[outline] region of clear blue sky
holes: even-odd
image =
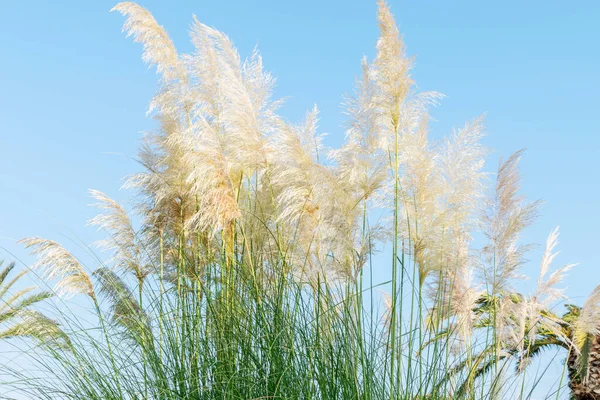
[[[484,143],[495,151],[489,168],[494,169],[498,157],[522,148],[529,149],[522,163],[525,195],[546,200],[542,215],[537,224],[527,232],[527,240],[542,243],[556,224],[561,226],[560,254],[556,263],[581,262],[567,279],[568,293],[578,304],[600,281],[600,247],[598,200],[600,193],[600,129],[597,120],[600,103],[600,3],[593,1],[411,1],[389,0],[410,54],[416,56],[415,78],[420,90],[437,90],[448,96],[434,112],[433,135],[439,137],[484,112],[489,135]],[[141,47],[121,34],[122,16],[108,12],[114,1],[3,1],[0,22],[0,245],[20,258],[30,260],[13,240],[36,234],[60,240],[62,234],[89,242],[99,235],[84,223],[93,213],[86,190],[93,187],[123,201],[132,195],[119,190],[122,177],[139,169],[133,159],[141,131],[154,127],[144,114],[158,77],[141,62]],[[263,54],[265,65],[278,79],[276,97],[289,97],[281,113],[290,120],[297,120],[316,103],[321,110],[321,130],[329,134],[326,144],[337,147],[343,137],[341,95],[351,91],[363,55],[373,59],[377,30],[375,0],[233,1],[145,1],[141,2],[169,32],[181,52],[190,50],[187,32],[193,13],[203,22],[229,34],[244,56],[257,44]],[[538,269],[539,250],[524,273],[534,276]],[[0,252],[0,258],[11,259],[12,255]],[[534,286],[534,278],[522,287]]]

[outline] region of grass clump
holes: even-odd
[[[180,55],[164,30],[147,10],[134,3],[120,3],[113,9],[126,16],[125,31],[144,47],[143,59],[158,70],[161,85],[149,108],[159,127],[144,137],[139,156],[143,171],[130,177],[125,185],[136,190],[135,216],[141,223],[134,224],[124,207],[99,191],[90,192],[102,212],[89,222],[108,235],[99,245],[113,256],[91,268],[54,241],[34,237],[23,241],[39,259],[33,267],[45,271],[45,278],[57,280],[56,292],[63,298],[73,296],[85,301],[92,316],[85,321],[57,303],[65,346],[52,347],[30,356],[42,372],[34,380],[24,371],[10,371],[22,379],[13,384],[19,391],[44,399],[415,399],[529,397],[538,377],[507,380],[515,365],[524,372],[527,361],[550,343],[569,350],[569,376],[590,387],[591,345],[598,332],[597,295],[580,310],[584,318],[558,318],[550,311],[563,294],[554,288],[571,265],[549,273],[559,231],[550,234],[535,295],[518,295],[512,287],[530,246],[520,242],[520,233],[533,222],[539,203],[527,203],[519,194],[518,152],[499,164],[496,180],[489,186],[483,169],[487,151],[480,142],[484,134],[482,117],[469,122],[438,143],[428,136],[428,109],[443,97],[438,93],[417,93],[410,72],[412,65],[387,4],[378,2],[379,35],[375,60],[363,61],[363,73],[352,96],[346,98],[347,120],[346,140],[338,150],[325,149],[318,131],[318,109],[310,110],[301,124],[291,124],[276,113],[281,101],[270,98],[275,80],[264,68],[258,51],[243,61],[228,36],[195,20],[189,31],[195,51]],[[387,279],[375,281],[383,267],[374,263],[373,254],[385,244],[392,244]]]

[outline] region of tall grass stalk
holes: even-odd
[[[517,297],[511,285],[524,261],[527,246],[520,244],[519,235],[533,220],[537,203],[527,204],[519,195],[518,152],[500,165],[495,184],[488,190],[483,169],[487,152],[480,143],[484,130],[480,117],[438,142],[428,136],[428,110],[443,98],[439,93],[417,93],[410,72],[412,65],[388,5],[378,1],[379,37],[374,61],[363,61],[363,73],[352,96],[346,99],[348,119],[345,143],[338,149],[325,151],[318,129],[318,109],[309,110],[304,121],[296,126],[277,114],[280,101],[270,99],[275,79],[265,70],[257,50],[243,61],[228,36],[195,20],[189,31],[195,51],[180,55],[168,35],[147,10],[134,3],[119,3],[114,9],[126,17],[124,31],[143,46],[143,57],[160,75],[159,91],[151,102],[150,112],[158,122],[157,130],[144,137],[139,156],[143,171],[129,178],[126,185],[137,192],[133,211],[142,221],[134,226],[124,207],[100,192],[92,191],[104,213],[90,221],[109,236],[101,244],[112,256],[106,263],[84,264],[55,242],[35,238],[24,241],[38,258],[34,268],[44,271],[44,281],[57,281],[57,294],[89,300],[97,316],[88,325],[64,307],[54,310],[70,346],[26,354],[42,372],[42,377],[32,381],[23,370],[11,369],[18,389],[42,399],[405,399],[496,398],[511,390],[502,377],[530,351],[527,323],[544,333],[555,326],[537,321],[529,310],[547,310],[551,302],[540,300],[559,279],[543,286],[533,298]],[[391,263],[382,266],[376,252],[391,241]],[[516,397],[528,398],[528,380],[524,376]],[[377,295],[379,287],[392,294]]]

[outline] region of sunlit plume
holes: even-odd
[[[47,279],[57,279],[58,281],[54,289],[57,294],[65,297],[69,297],[78,294],[85,294],[94,298],[95,294],[90,277],[83,268],[77,259],[60,245],[54,241],[36,237],[21,240],[26,247],[31,249],[31,254],[38,257],[37,261],[33,264],[32,268],[43,271],[43,276]]]

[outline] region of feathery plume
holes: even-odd
[[[318,163],[319,152],[322,147],[322,137],[316,134],[318,118],[318,110],[316,106],[311,112],[307,113],[305,125],[296,127],[286,124],[285,123],[275,135],[273,146],[279,150],[274,156],[273,184],[281,189],[278,199],[279,209],[279,220],[293,227],[302,216],[314,216],[318,210],[318,204],[315,200],[314,185],[314,175],[324,170]]]
[[[447,253],[448,258],[452,260],[452,264],[447,264],[449,268],[443,268],[433,276],[435,279],[430,287],[428,295],[434,301],[435,305],[429,318],[432,322],[437,319],[443,320],[447,319],[450,323],[449,328],[457,337],[459,344],[465,344],[469,342],[476,318],[475,310],[478,301],[483,293],[481,289],[473,282],[473,257],[469,255],[468,240],[463,236],[457,235],[453,253]]]
[[[142,256],[143,250],[138,242],[137,235],[125,210],[121,205],[100,191],[94,190],[88,191],[92,197],[99,202],[94,205],[104,212],[91,219],[87,224],[96,226],[100,229],[105,231],[111,236],[107,239],[97,242],[97,245],[108,250],[113,252],[113,256],[112,260],[118,269],[133,272],[138,280],[142,280],[150,273],[150,269],[145,264]]]
[[[319,163],[319,156],[321,149],[321,136],[317,135],[317,108],[307,115],[305,125],[296,127],[284,123],[274,136],[272,144],[275,150],[272,157],[271,180],[276,193],[277,221],[282,227],[286,227],[289,244],[295,248],[297,257],[296,263],[303,274],[307,273],[311,275],[323,273],[334,275],[341,274],[351,276],[361,262],[356,261],[354,247],[356,212],[360,210],[330,168]]]
[[[474,121],[455,131],[451,137],[445,141],[438,151],[437,167],[441,175],[438,203],[439,210],[431,209],[439,214],[432,223],[432,238],[425,244],[429,253],[428,261],[439,273],[435,274],[430,297],[437,302],[436,311],[446,318],[451,316],[455,317],[456,332],[460,341],[469,341],[475,318],[474,309],[482,291],[473,284],[473,269],[475,265],[473,258],[469,253],[471,239],[471,232],[475,225],[473,217],[482,196],[484,174],[482,170],[486,151],[480,143],[483,133],[482,117]],[[435,205],[435,199],[430,202]]]
[[[354,96],[346,99],[347,111],[349,118],[349,127],[346,133],[346,140],[342,148],[331,151],[329,156],[337,165],[336,172],[339,176],[341,181],[353,190],[357,202],[369,200],[382,186],[387,175],[386,164],[386,155],[378,148],[379,132],[377,116],[374,102],[375,88],[370,73],[370,68],[365,58],[362,64],[363,71],[362,79],[357,82]]]
[[[518,326],[516,340],[519,349],[522,351],[526,342],[533,343],[540,329],[547,330],[556,334],[568,342],[571,340],[561,333],[560,327],[557,321],[548,311],[553,307],[555,302],[565,297],[562,289],[558,289],[554,286],[561,282],[567,272],[577,264],[568,264],[554,271],[548,276],[549,268],[558,253],[554,251],[558,243],[559,229],[557,226],[548,236],[545,249],[540,266],[540,274],[537,281],[537,287],[534,295],[524,298],[513,311],[513,315]],[[518,366],[523,369],[527,364],[524,358],[525,364]]]
[[[191,40],[195,48],[194,54],[184,56],[184,62],[191,75],[195,78],[192,87],[194,102],[194,106],[192,110],[193,115],[197,117],[204,117],[218,133],[222,131],[222,112],[224,98],[220,87],[223,81],[222,74],[218,52],[214,45],[215,37],[221,33],[199,22],[195,16],[193,16],[194,22],[190,31]]]
[[[117,11],[127,18],[122,30],[127,32],[127,36],[132,36],[135,42],[141,43],[144,49],[143,60],[151,65],[156,65],[157,72],[162,75],[166,82],[180,78],[182,75],[182,66],[179,60],[177,52],[172,42],[164,28],[160,26],[149,11],[134,2],[121,2],[111,9],[111,11]]]
[[[107,268],[100,268],[93,273],[101,285],[101,293],[105,295],[111,301],[112,318],[113,322],[124,328],[129,337],[139,344],[146,344],[150,338],[151,331],[147,314],[141,308],[131,291],[123,281],[111,270]]]
[[[242,63],[223,70],[223,78],[226,83],[221,86],[227,100],[224,104],[223,111],[223,121],[228,144],[235,144],[227,150],[233,163],[239,164],[238,169],[248,177],[257,169],[265,166],[268,158],[266,136],[274,132],[278,123],[278,119],[274,113],[281,102],[271,102],[270,100],[274,79],[271,75],[263,70],[262,59],[256,48],[250,58]]]
[[[413,82],[409,75],[412,64],[411,60],[406,57],[403,43],[394,18],[384,0],[379,0],[377,16],[380,30],[380,34],[377,44],[377,55],[373,63],[373,78],[378,88],[377,103],[382,116],[384,125],[395,136],[401,116],[404,101],[408,96]]]
[[[439,157],[443,180],[442,185],[445,226],[455,231],[466,232],[473,228],[473,216],[483,196],[483,179],[485,175],[482,171],[485,161],[486,150],[480,142],[484,135],[483,117],[479,117],[460,129],[454,131],[451,137],[445,139]]]
[[[381,294],[384,307],[384,312],[382,317],[384,324],[387,328],[388,329],[390,329],[391,317],[392,310],[393,304],[392,298],[390,294],[384,291],[380,291]]]
[[[233,177],[232,167],[229,158],[223,151],[223,140],[207,120],[202,118],[184,135],[175,135],[170,139],[177,140],[179,145],[186,150],[182,156],[182,162],[189,166],[189,173],[186,178],[186,183],[194,197],[195,210],[187,222],[187,227],[191,230],[197,230],[213,234],[229,225],[240,216],[240,212],[237,201],[238,177]]]
[[[559,252],[553,252],[558,243],[559,231],[559,226],[548,236],[545,249],[540,268],[540,274],[538,278],[536,293],[534,297],[535,302],[545,309],[549,309],[554,302],[562,298],[565,298],[564,289],[557,289],[555,286],[563,280],[568,271],[578,264],[568,264],[554,271],[547,277],[550,266]]]
[[[44,271],[46,279],[59,278],[54,290],[59,296],[68,297],[78,294],[84,294],[94,298],[95,294],[91,280],[89,276],[75,257],[60,245],[54,241],[37,237],[20,240],[27,248],[31,248],[31,254],[39,257],[31,268]]]
[[[534,221],[540,202],[526,203],[524,199],[517,194],[520,187],[520,178],[518,170],[518,164],[522,155],[523,150],[515,153],[504,162],[500,162],[494,196],[487,201],[487,208],[482,216],[482,223],[488,243],[483,249],[484,264],[481,270],[484,280],[492,293],[497,294],[510,287],[511,279],[517,277],[520,268],[525,261],[524,256],[531,246],[525,245],[519,245],[518,240],[521,232]]]
[[[180,124],[169,117],[162,115],[160,130],[145,137],[140,153],[140,160],[146,170],[128,178],[124,187],[138,190],[139,198],[136,209],[143,217],[143,226],[141,232],[144,236],[142,241],[146,244],[145,252],[156,251],[155,244],[159,241],[158,236],[169,237],[179,238],[186,234],[185,229],[191,217],[196,211],[196,199],[187,179],[191,170],[188,160],[184,159],[185,151],[175,137],[180,136]]]
[[[234,175],[242,174],[250,177],[254,171],[264,167],[268,159],[266,137],[276,129],[280,119],[274,113],[282,102],[270,100],[275,79],[263,69],[262,59],[256,48],[247,60],[242,61],[238,52],[231,41],[226,35],[195,20],[191,33],[196,52],[191,56],[186,57],[186,62],[195,77],[194,92],[198,98],[197,116],[205,119],[219,135],[223,135],[228,139],[222,141],[223,150],[227,155]]]
[[[402,174],[400,178],[402,212],[400,226],[402,235],[405,239],[408,247],[405,251],[413,256],[418,265],[421,285],[431,271],[437,268],[440,264],[438,247],[441,230],[443,223],[439,199],[442,193],[442,185],[441,176],[438,171],[439,153],[432,148],[428,140],[427,119],[424,119],[416,132],[405,132],[400,141]]]
[[[271,144],[274,150],[272,154],[271,182],[276,191],[277,222],[283,227],[289,227],[292,231],[288,233],[291,246],[297,241],[296,251],[303,251],[305,255],[300,255],[297,263],[301,265],[305,262],[311,264],[309,254],[316,252],[310,250],[312,245],[319,243],[315,237],[321,216],[321,211],[319,201],[319,195],[323,194],[323,185],[327,180],[323,179],[327,171],[318,164],[318,155],[321,148],[321,137],[316,134],[318,118],[318,111],[316,106],[311,113],[307,113],[305,124],[297,127],[287,124],[283,124],[273,137]]]

